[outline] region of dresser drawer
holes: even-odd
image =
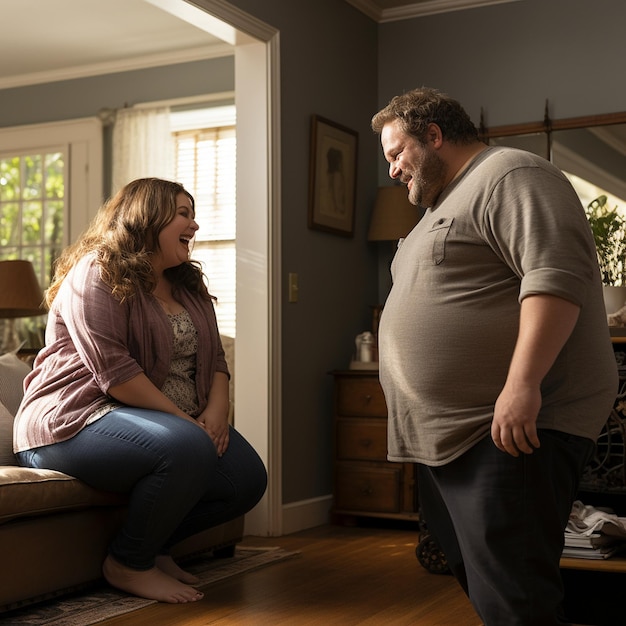
[[[334,474],[332,519],[338,522],[351,523],[358,517],[397,519],[415,521],[419,519],[417,498],[418,488],[415,479],[415,466],[409,463],[395,463],[387,461],[387,431],[388,425],[387,408],[377,371],[342,370],[334,372],[333,465]]]
[[[339,379],[337,389],[337,410],[340,415],[372,416],[381,417],[387,417],[387,409],[383,393],[379,381],[375,378],[353,378],[348,377]]]
[[[401,498],[400,490],[401,478],[401,466],[396,467],[374,466],[370,467],[353,464],[339,464],[337,469],[335,499],[335,506],[336,510],[353,511],[366,511],[384,513],[399,513]]]
[[[386,461],[387,455],[387,421],[382,419],[375,419],[369,418],[365,419],[364,418],[338,418],[336,425],[337,429],[336,436],[336,453],[337,459],[342,460]]]

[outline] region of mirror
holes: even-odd
[[[598,126],[561,130],[552,133],[552,162],[569,176],[577,190],[585,206],[604,192],[613,200],[608,201],[610,205],[616,204],[626,209],[626,123],[607,126]]]
[[[592,200],[603,194],[608,196],[610,205],[618,206],[626,211],[626,112],[551,121],[547,114],[542,122],[511,126],[504,126],[487,129],[481,124],[481,134],[484,140],[491,145],[503,145],[520,148],[532,152],[550,160],[566,174],[576,189],[585,208]]]
[[[538,155],[544,158],[549,158],[549,145],[546,133],[540,132],[536,132],[502,137],[502,136],[490,138],[489,145],[499,145],[513,147],[528,151]]]

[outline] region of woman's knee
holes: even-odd
[[[244,490],[248,500],[250,509],[260,501],[267,488],[267,470],[259,457],[251,471],[248,472],[245,481]]]
[[[231,464],[230,477],[236,484],[236,490],[241,501],[247,503],[248,508],[252,508],[261,498],[266,491],[268,478],[265,466],[261,458],[251,445],[238,433],[234,430],[234,435],[231,439],[235,458]]]
[[[135,454],[138,458],[142,457],[152,465],[152,471],[170,473],[175,472],[192,475],[203,474],[214,469],[217,462],[217,452],[209,435],[200,425],[170,414],[142,409],[127,409],[111,412],[111,417],[116,416],[109,424],[102,424],[109,431],[113,431],[115,436],[124,438],[135,450]],[[127,424],[132,420],[132,425]]]
[[[193,476],[206,475],[215,470],[218,460],[216,448],[208,433],[199,427],[189,423],[189,428],[185,427],[177,429],[173,436],[163,441],[164,457],[169,466],[175,465],[183,471],[188,472]]]

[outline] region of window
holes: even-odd
[[[172,112],[172,124],[176,155],[175,166],[176,178],[194,197],[196,204],[196,220],[200,227],[196,235],[192,257],[201,262],[208,281],[209,292],[217,298],[215,309],[221,334],[234,338],[236,334],[236,163],[236,134],[234,120],[234,105],[196,111]]]
[[[55,260],[62,249],[83,231],[95,213],[102,200],[102,131],[100,122],[95,117],[81,120],[13,127],[0,129],[0,256],[0,260],[24,259],[32,262],[42,290],[49,285]],[[44,317],[17,319],[18,334],[26,342],[25,346],[37,348],[43,345]]]
[[[572,184],[581,200],[582,204],[586,209],[590,203],[602,195],[607,195],[608,204],[611,208],[618,207],[623,216],[626,209],[626,201],[610,193],[601,187],[580,177],[563,170],[563,172]]]
[[[66,217],[65,186],[64,178],[66,157],[63,148],[0,157],[0,259],[24,259],[32,262],[41,285],[48,286],[54,262],[63,247]]]
[[[67,220],[66,215],[64,174],[66,158],[63,149],[55,150],[45,150],[10,156],[0,156],[0,260],[22,259],[31,261],[40,285],[48,286],[52,274],[53,264],[63,246],[64,225]],[[17,320],[15,328],[20,341],[26,341],[25,346],[43,346],[43,326],[46,321],[38,317]],[[4,330],[10,333],[11,326]]]

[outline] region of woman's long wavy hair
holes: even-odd
[[[78,241],[65,249],[56,262],[53,281],[46,293],[46,301],[49,307],[57,294],[61,284],[72,267],[87,254],[94,254],[103,280],[112,290],[113,295],[122,302],[140,291],[151,293],[157,285],[151,262],[152,255],[159,250],[159,234],[175,217],[177,209],[176,197],[181,193],[187,195],[195,211],[194,199],[181,184],[156,178],[144,178],[131,181],[102,206],[87,230]],[[189,260],[177,266],[165,270],[165,275],[172,282],[174,294],[181,286],[210,300],[200,263]]]

